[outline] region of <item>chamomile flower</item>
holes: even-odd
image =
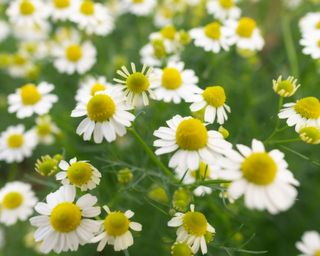
[[[107,244],[113,245],[115,251],[125,250],[129,247],[133,245],[134,241],[130,229],[137,231],[141,231],[143,226],[139,223],[129,220],[134,216],[134,212],[128,210],[124,213],[120,211],[112,211],[106,206],[102,207],[104,208],[107,213],[106,217],[102,223],[103,229],[102,233],[93,238],[91,241],[93,243],[99,242],[97,249],[97,251],[102,251]]]
[[[155,98],[155,95],[153,91],[150,87],[151,83],[150,79],[150,75],[153,69],[148,67],[144,64],[141,71],[137,71],[134,63],[131,64],[132,73],[130,73],[126,67],[122,65],[121,69],[117,70],[117,74],[123,78],[119,79],[115,78],[114,81],[120,84],[124,91],[125,95],[127,98],[127,102],[134,107],[138,106],[142,104],[146,106],[149,104],[148,94],[153,98]]]
[[[293,78],[295,77],[290,76],[286,79],[282,79],[282,76],[279,76],[277,80],[273,80],[273,89],[276,93],[282,97],[289,97],[295,94],[295,93],[301,85],[299,83],[297,86],[297,79]]]
[[[239,18],[241,14],[241,10],[240,8],[235,5],[239,1],[237,0],[209,0],[207,4],[207,10],[209,14],[211,14],[217,19],[224,21],[228,19],[237,19]]]
[[[171,250],[171,255],[174,256],[193,256],[192,248],[185,242],[176,242],[172,245]]]
[[[97,198],[89,194],[82,195],[75,203],[76,191],[75,186],[66,185],[61,187],[56,191],[46,196],[46,203],[40,201],[35,207],[35,211],[41,215],[30,218],[30,221],[33,226],[37,227],[34,237],[36,242],[42,242],[40,247],[41,253],[48,253],[53,250],[54,252],[59,253],[71,250],[72,251],[76,251],[80,245],[86,244],[93,238],[95,233],[99,231],[99,222],[92,219],[100,214],[100,207],[93,206],[97,203]]]
[[[75,5],[77,0],[50,0],[48,4],[48,7],[51,18],[55,21],[64,21],[69,20],[74,13],[75,11]]]
[[[0,136],[0,160],[6,161],[8,163],[16,162],[20,162],[24,159],[31,156],[33,151],[37,144],[37,138],[35,134],[32,130],[25,132],[25,127],[22,125],[15,126],[9,126],[6,131],[2,132]]]
[[[204,110],[204,121],[210,123],[214,123],[216,120],[218,124],[223,124],[228,118],[227,113],[231,111],[230,107],[226,104],[226,95],[223,87],[219,86],[210,86],[203,90],[202,90],[197,94],[189,98],[187,102],[193,102],[189,109],[193,112]]]
[[[21,77],[26,77],[27,75],[28,70],[33,66],[32,62],[29,59],[27,55],[19,52],[15,54],[14,54],[11,59],[11,62],[8,68],[8,72],[12,77],[23,78]]]
[[[55,140],[55,136],[59,134],[60,133],[60,129],[57,126],[52,120],[52,119],[49,115],[45,115],[45,116],[38,117],[36,120],[36,125],[34,128],[36,134],[39,142],[44,144],[47,145],[53,144]]]
[[[300,256],[316,256],[320,255],[320,234],[316,231],[308,231],[304,233],[302,237],[302,241],[300,241],[296,243],[296,248],[303,254]]]
[[[81,43],[78,41],[66,41],[55,45],[53,49],[54,65],[57,70],[61,73],[72,74],[76,72],[82,74],[86,72],[92,68],[96,61],[96,57],[97,53],[95,48],[91,42],[87,41]]]
[[[154,142],[154,146],[159,148],[155,151],[156,155],[160,155],[175,152],[169,162],[169,167],[181,170],[182,172],[188,170],[196,170],[199,166],[201,161],[210,164],[212,163],[224,153],[232,147],[230,143],[224,140],[222,135],[219,132],[211,130],[208,131],[204,123],[197,119],[190,117],[182,117],[178,115],[167,121],[168,127],[161,127],[154,132],[154,136],[160,138]]]
[[[80,188],[82,191],[91,190],[95,188],[100,182],[101,174],[96,168],[86,161],[77,161],[77,158],[74,158],[69,161],[69,163],[62,159],[59,164],[59,168],[64,170],[56,174],[56,179],[62,181],[62,184],[66,185],[70,184]]]
[[[320,126],[310,126],[304,125],[299,131],[299,136],[301,140],[309,144],[320,144]]]
[[[190,35],[193,40],[194,38],[194,43],[197,47],[201,47],[202,48],[206,51],[210,51],[216,53],[220,52],[222,48],[224,51],[228,51],[232,41],[228,40],[231,33],[230,29],[222,25],[218,22],[211,22],[203,27],[195,28],[190,31]]]
[[[195,210],[194,205],[190,205],[190,211],[185,213],[177,212],[174,216],[168,223],[168,227],[178,227],[177,232],[177,242],[184,242],[191,246],[192,251],[195,255],[201,248],[202,255],[207,253],[207,247],[206,236],[210,234],[211,235],[215,235],[215,230],[208,222],[204,214]]]
[[[122,0],[124,8],[123,6],[123,8],[127,10],[127,12],[131,13],[137,16],[145,16],[150,15],[156,5],[156,0]]]
[[[314,34],[312,35],[319,33],[320,31],[320,12],[309,12],[304,17],[303,16],[299,22],[299,26],[301,31],[303,35]]]
[[[48,113],[52,107],[54,103],[58,102],[58,98],[56,95],[49,93],[54,89],[54,85],[50,84],[46,82],[42,82],[37,85],[29,83],[24,85],[18,89],[17,89],[15,93],[8,96],[9,107],[8,109],[9,113],[16,113],[17,117],[21,119],[32,116],[34,113],[38,115],[42,115]]]
[[[36,25],[43,23],[48,16],[49,13],[46,4],[39,0],[13,0],[15,1],[10,1],[10,5],[7,10],[7,16],[8,14],[10,20],[13,24],[20,25],[22,24],[27,26]]]
[[[199,80],[194,71],[189,69],[184,69],[184,62],[175,62],[171,61],[164,69],[154,69],[152,76],[155,82],[150,86],[154,91],[157,100],[162,100],[165,102],[173,102],[177,104],[181,102],[182,98],[184,101],[185,99],[193,96],[195,92],[200,92],[201,90],[197,85]]]
[[[108,82],[107,81],[106,77],[102,76],[96,77],[91,76],[87,76],[81,81],[79,89],[77,91],[76,96],[75,98],[77,102],[80,102],[86,99],[91,96],[94,96],[96,92],[99,92],[107,90],[107,88],[111,87],[115,88],[113,85]]]
[[[155,17],[154,18],[154,22],[157,27],[161,27],[172,24],[172,22],[174,15],[174,11],[168,6],[164,4],[156,9]]]
[[[320,32],[316,33],[311,33],[307,34],[300,40],[300,44],[304,47],[302,51],[305,55],[309,55],[314,59],[320,59]]]
[[[264,40],[262,36],[261,35],[260,29],[258,28],[255,20],[251,18],[247,17],[242,17],[237,21],[229,20],[226,24],[229,28],[233,30],[233,32],[230,37],[230,41],[233,43],[241,50],[259,51],[263,49],[264,44]]]
[[[123,92],[119,90],[110,88],[105,91],[99,92],[92,96],[87,98],[84,102],[79,102],[75,109],[72,111],[71,116],[76,117],[87,116],[79,125],[76,131],[79,136],[83,135],[83,139],[87,141],[91,139],[92,135],[95,143],[101,143],[105,139],[109,142],[116,140],[117,136],[122,136],[126,134],[126,127],[130,127],[131,123],[134,119],[134,115],[129,112],[132,108],[126,104]]]
[[[73,22],[77,23],[77,25],[89,35],[94,34],[104,36],[108,34],[113,30],[114,26],[114,22],[113,18],[110,14],[106,6],[105,6],[100,3],[96,3],[91,0],[82,0],[77,2],[76,9],[71,18]]]
[[[15,224],[18,220],[25,221],[33,212],[33,206],[37,203],[37,199],[29,184],[17,181],[7,183],[0,191],[0,203],[1,207],[0,212],[0,222],[8,226]]]
[[[288,165],[284,158],[284,154],[278,150],[273,150],[267,153],[262,142],[253,139],[251,148],[244,145],[238,144],[237,147],[240,153],[234,150],[230,150],[226,155],[227,159],[220,159],[220,165],[224,168],[219,175],[224,179],[232,181],[231,185],[228,188],[228,194],[231,199],[237,199],[243,195],[247,207],[253,209],[262,210],[267,209],[272,215],[287,210],[294,204],[297,194],[297,189],[293,186],[298,186],[299,182],[294,178],[292,173],[288,169]]]
[[[152,42],[163,41],[163,42],[165,45],[166,50],[168,53],[172,53],[177,51],[179,47],[179,34],[177,30],[174,25],[169,24],[161,28],[160,31],[154,32],[150,34],[149,39]]]
[[[20,40],[27,41],[42,41],[48,39],[49,33],[51,30],[51,26],[49,22],[45,21],[39,24],[32,24],[28,25],[23,23],[21,24],[13,24],[13,33],[16,38]]]
[[[320,126],[320,103],[318,98],[314,97],[306,97],[298,100],[294,103],[287,103],[283,105],[283,108],[278,115],[280,119],[287,119],[288,126],[295,126],[295,130],[298,132],[304,125],[313,126]]]

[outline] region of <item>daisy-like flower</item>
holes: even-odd
[[[141,71],[137,71],[134,63],[131,63],[132,74],[130,73],[126,67],[122,66],[120,70],[117,70],[117,74],[121,76],[123,80],[115,78],[114,81],[120,84],[124,91],[125,95],[127,98],[127,102],[134,107],[142,104],[142,102],[145,106],[149,104],[148,94],[153,98],[155,98],[154,92],[151,90],[150,86],[151,82],[149,77],[153,69],[148,67],[144,64]]]
[[[305,35],[304,36],[300,41],[300,44],[304,47],[302,51],[305,55],[309,55],[314,59],[320,59],[320,32],[316,32],[318,33],[309,33]]]
[[[278,115],[280,119],[287,119],[288,126],[295,126],[295,130],[298,132],[302,127],[306,125],[311,126],[320,126],[320,103],[318,98],[314,97],[306,97],[298,100],[294,103],[287,103],[283,105],[284,109],[283,107]]]
[[[56,95],[49,93],[54,89],[54,85],[50,84],[46,82],[42,82],[37,85],[31,83],[23,85],[21,88],[17,89],[15,93],[8,96],[8,101],[9,105],[8,109],[9,113],[16,113],[17,117],[21,119],[32,116],[35,113],[41,115],[48,113],[54,103],[58,101],[58,97]]]
[[[168,223],[168,227],[178,227],[177,232],[177,242],[185,242],[191,247],[194,254],[195,254],[201,249],[202,254],[207,254],[207,247],[206,236],[213,235],[215,234],[215,230],[208,222],[204,214],[195,210],[194,205],[190,205],[190,211],[185,213],[177,212],[174,216]]]
[[[171,250],[171,255],[174,256],[193,256],[192,248],[185,242],[176,242],[172,245]]]
[[[218,22],[212,22],[203,27],[195,28],[190,31],[190,35],[193,40],[194,38],[194,43],[197,47],[201,47],[202,48],[206,51],[210,51],[216,53],[220,52],[222,48],[224,51],[228,51],[230,46],[232,42],[229,38],[232,32],[229,28],[222,25]]]
[[[72,111],[71,116],[76,117],[87,116],[79,125],[76,131],[79,136],[83,135],[83,139],[86,141],[90,140],[93,134],[94,143],[101,143],[104,138],[109,142],[111,142],[115,140],[117,136],[122,136],[126,134],[126,127],[131,127],[131,122],[135,119],[134,115],[127,111],[133,109],[125,103],[126,100],[121,90],[108,88],[106,91],[98,92],[92,96],[87,98],[84,102],[79,102],[75,109]]]
[[[320,32],[320,12],[310,12],[300,19],[299,26],[301,31],[303,35],[312,34],[316,34]]]
[[[87,41],[81,43],[76,40],[74,41],[66,41],[61,43],[57,43],[53,48],[54,65],[57,70],[62,73],[72,74],[76,72],[82,74],[86,72],[92,68],[96,61],[96,57],[97,53],[95,48],[91,42]]]
[[[294,178],[292,173],[287,169],[288,165],[284,158],[284,154],[278,150],[273,150],[267,153],[262,142],[253,139],[251,148],[240,144],[236,146],[240,153],[234,150],[230,150],[226,155],[227,159],[220,159],[220,165],[225,169],[221,171],[221,177],[232,182],[228,189],[228,194],[231,199],[237,199],[243,195],[247,208],[261,210],[267,209],[272,215],[288,209],[293,205],[297,195],[297,189],[293,186],[298,186],[299,182]]]
[[[112,211],[106,206],[103,207],[107,214],[107,215],[103,222],[101,222],[103,229],[102,233],[98,235],[91,240],[92,243],[96,243],[99,242],[97,249],[97,251],[102,251],[107,244],[113,245],[115,251],[125,250],[129,247],[133,245],[134,241],[130,229],[137,231],[141,231],[143,226],[139,223],[129,220],[134,216],[134,212],[128,210],[124,213],[120,211]]]
[[[44,144],[47,145],[53,144],[55,140],[55,136],[60,133],[60,130],[55,123],[54,123],[49,115],[45,115],[45,116],[38,117],[36,120],[35,132],[38,138],[38,140],[39,142]]]
[[[36,242],[42,242],[40,247],[41,253],[48,253],[52,250],[57,253],[68,251],[76,251],[80,245],[86,244],[93,238],[95,233],[99,231],[100,223],[92,219],[100,214],[100,207],[93,206],[97,203],[97,198],[89,194],[82,195],[75,203],[76,192],[75,187],[70,185],[66,185],[61,187],[56,191],[46,196],[46,203],[42,202],[37,203],[35,209],[40,215],[30,219],[31,224],[37,228],[34,237]]]
[[[273,89],[276,93],[282,97],[289,97],[295,94],[295,93],[301,85],[299,83],[297,86],[297,79],[293,78],[295,77],[290,76],[286,79],[284,80],[283,81],[282,76],[279,76],[277,80],[273,80]]]
[[[67,185],[70,184],[80,188],[82,191],[91,190],[95,188],[100,182],[101,174],[96,168],[86,161],[77,161],[77,158],[72,158],[69,163],[62,159],[59,164],[59,168],[64,170],[56,174],[56,179],[61,180],[63,185]]]
[[[0,203],[1,207],[0,212],[0,222],[4,224],[9,226],[15,224],[19,220],[24,221],[32,214],[34,205],[37,203],[37,199],[29,184],[17,181],[13,182],[8,182],[0,191]]]
[[[255,20],[251,18],[247,17],[243,17],[236,21],[230,20],[226,22],[227,27],[228,27],[233,30],[233,32],[230,37],[230,41],[233,43],[241,50],[259,51],[263,49],[264,44],[264,40],[258,27]]]
[[[41,42],[44,40],[48,39],[49,33],[51,29],[51,24],[47,21],[45,21],[39,24],[34,24],[28,25],[23,23],[18,25],[19,24],[13,24],[13,33],[16,38],[22,41],[32,41]]]
[[[9,17],[10,21],[14,24],[18,25],[22,25],[22,24],[26,26],[37,25],[43,23],[48,16],[49,13],[46,4],[43,3],[43,1],[37,0],[13,0],[15,1],[10,1],[10,5],[7,10],[7,12],[6,12]]]
[[[33,151],[37,144],[37,138],[35,134],[32,130],[25,132],[25,127],[22,125],[18,125],[16,126],[12,126],[8,127],[6,131],[2,132],[0,136],[0,160],[4,160],[8,163],[16,162],[20,162],[24,159],[31,156]]]
[[[232,145],[224,139],[220,133],[212,130],[208,131],[205,125],[200,120],[190,117],[182,117],[178,115],[167,121],[168,127],[161,127],[154,132],[154,136],[160,138],[154,142],[154,146],[159,148],[155,151],[156,155],[166,154],[171,152],[175,152],[169,162],[169,167],[183,171],[190,170],[196,170],[199,166],[201,161],[209,164],[213,163],[216,159],[220,158],[222,154],[231,149]]]
[[[172,24],[172,20],[174,16],[174,11],[168,6],[164,4],[163,6],[159,6],[156,10],[156,13],[154,18],[154,22],[157,27],[162,27],[167,25]]]
[[[157,100],[162,100],[165,102],[173,102],[177,104],[181,102],[182,98],[184,100],[190,97],[195,93],[202,91],[197,85],[199,80],[194,71],[189,69],[184,69],[184,62],[175,62],[171,61],[164,69],[154,69],[152,76],[155,82],[150,86],[154,91]]]
[[[301,256],[316,256],[320,255],[320,234],[316,231],[308,231],[304,233],[302,237],[302,241],[297,242],[296,244],[296,248],[303,253]]]
[[[219,86],[211,86],[203,90],[199,93],[189,98],[187,102],[192,102],[190,109],[193,112],[204,110],[204,121],[210,123],[214,123],[216,120],[220,124],[222,124],[228,119],[227,112],[231,112],[230,107],[226,103],[226,96],[223,87]]]
[[[91,0],[82,0],[77,2],[75,13],[73,14],[71,18],[73,22],[77,23],[80,28],[90,35],[95,34],[102,36],[109,34],[113,30],[114,26],[114,22],[113,18],[110,14],[106,6],[105,6],[100,3],[96,3]]]
[[[87,98],[91,96],[94,96],[96,92],[99,92],[107,90],[107,88],[111,87],[115,88],[113,85],[108,82],[107,81],[106,77],[101,76],[99,77],[88,76],[80,83],[80,87],[77,91],[76,96],[75,98],[77,102],[80,102]]]
[[[8,73],[13,77],[17,77],[19,78],[26,77],[28,71],[33,65],[31,61],[29,60],[27,55],[19,52],[11,56],[11,62],[8,68]]]
[[[70,18],[74,13],[75,9],[75,5],[77,0],[50,0],[48,4],[48,7],[51,18],[55,21],[65,21],[70,19]]]
[[[320,126],[303,126],[299,131],[299,135],[301,140],[309,144],[320,144]]]
[[[150,15],[156,5],[156,0],[122,0],[123,4],[123,8],[127,10],[127,12],[131,13],[137,16],[145,16]]]
[[[211,14],[217,19],[224,21],[228,19],[237,19],[239,18],[241,14],[241,10],[240,8],[235,5],[239,1],[237,0],[209,0],[207,4],[207,10],[209,14]]]

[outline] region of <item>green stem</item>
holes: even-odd
[[[204,180],[206,181],[201,181],[189,184],[185,184],[181,186],[188,187],[193,187],[204,186],[213,185],[222,184],[226,184],[230,183],[230,181],[224,180]]]
[[[18,170],[18,166],[17,163],[13,163],[12,162],[11,167],[9,170],[8,177],[8,181],[14,181],[16,178]]]
[[[264,142],[266,142],[276,135],[278,132],[282,130],[283,129],[279,129],[280,124],[280,120],[278,114],[280,111],[283,104],[283,97],[279,97],[278,105],[277,116],[275,127],[273,131],[267,138]]]
[[[299,138],[290,138],[292,139],[288,139],[278,140],[270,141],[266,144],[278,144],[289,143],[301,141],[301,139]]]
[[[283,15],[282,20],[282,32],[288,58],[290,66],[291,74],[292,75],[296,77],[299,77],[299,69],[298,60],[294,43],[290,27],[290,21],[287,15]]]
[[[131,133],[139,143],[144,149],[149,156],[152,161],[162,170],[165,175],[174,177],[173,176],[172,172],[160,161],[150,148],[144,141],[134,128],[133,127],[128,130],[131,132]]]

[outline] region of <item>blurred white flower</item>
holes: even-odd
[[[241,14],[241,9],[237,6],[236,5],[238,2],[238,0],[209,0],[207,3],[207,9],[208,13],[213,15],[214,17],[215,18],[221,21],[224,21],[230,19],[235,19],[235,20],[239,18]]]
[[[297,242],[296,245],[297,249],[302,253],[304,253],[300,256],[318,256],[320,253],[320,234],[316,231],[308,231],[304,233],[302,237],[302,241]]]
[[[131,13],[138,16],[146,16],[152,13],[153,10],[157,3],[157,1],[155,0],[120,0],[122,1],[123,9],[130,13]]]

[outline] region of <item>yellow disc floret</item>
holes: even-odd
[[[241,168],[244,178],[248,180],[248,181],[258,185],[267,185],[273,182],[276,176],[277,170],[277,166],[275,162],[268,154],[263,152],[264,153],[253,153],[244,160],[241,166]]]
[[[35,105],[41,98],[42,97],[36,86],[33,84],[26,84],[20,88],[20,94],[22,102],[25,105]]]
[[[221,26],[219,22],[213,22],[211,23],[210,23],[204,27],[204,32],[206,36],[210,38],[215,40],[219,40],[221,36]]]
[[[76,205],[72,203],[68,202],[64,202],[59,204],[52,210],[50,218],[50,222],[54,230],[55,230],[62,233],[68,233],[75,230],[80,225],[81,219],[81,212],[80,208]]]
[[[132,74],[126,79],[126,84],[129,90],[135,93],[141,93],[149,89],[150,83],[148,79],[143,73],[139,72],[136,72]]]
[[[130,222],[128,218],[121,212],[112,212],[105,218],[104,225],[105,230],[109,236],[120,236],[127,232],[128,231]]]
[[[92,176],[92,172],[93,172],[92,166],[88,163],[84,162],[76,162],[72,164],[71,165],[67,171],[67,177],[71,184],[78,186],[81,186],[89,182]]]
[[[69,7],[70,5],[70,0],[54,0],[54,6],[59,9],[63,9]]]
[[[253,32],[256,28],[256,22],[252,18],[244,17],[239,20],[238,25],[236,31],[237,33],[240,37],[249,38],[252,36]]]
[[[172,246],[171,251],[171,255],[174,256],[192,256],[193,254],[193,253],[190,247],[187,243],[176,243]]]
[[[7,140],[7,144],[9,147],[14,149],[19,148],[23,145],[24,141],[24,138],[22,134],[12,134],[8,136]]]
[[[221,107],[225,104],[226,98],[225,92],[222,86],[211,86],[211,87],[207,87],[204,91],[202,95],[205,101],[210,105],[217,108],[220,107]]]
[[[100,83],[95,83],[91,88],[90,95],[91,93],[91,96],[95,95],[95,93],[99,91],[103,91],[106,90],[106,86]]]
[[[26,16],[31,15],[36,11],[34,10],[36,10],[34,5],[31,1],[27,0],[25,0],[20,3],[20,12],[21,14]]]
[[[21,194],[18,192],[8,192],[4,197],[2,203],[2,207],[3,207],[7,209],[15,209],[19,207],[22,203],[23,202],[23,198]]]
[[[103,122],[109,120],[114,114],[116,110],[116,106],[113,100],[110,96],[103,94],[95,94],[89,101],[87,105],[87,109],[88,117],[92,120],[96,122]]]
[[[89,16],[93,14],[94,14],[95,10],[95,8],[94,3],[90,0],[84,0],[81,4],[80,8],[80,12],[85,15]]]
[[[320,142],[320,128],[318,127],[312,126],[308,126],[310,127],[304,127],[301,129],[300,129],[299,133],[301,140],[302,140],[307,143],[312,144],[319,144]]]
[[[176,68],[172,68],[169,67],[165,68],[164,68],[162,76],[162,86],[167,89],[169,90],[173,90],[177,89],[181,86],[182,82],[182,78],[180,72]]]
[[[319,100],[315,97],[305,97],[307,98],[303,98],[297,101],[294,107],[295,111],[299,114],[304,118],[309,119],[316,119],[320,118],[320,104]]]
[[[219,0],[220,5],[225,9],[229,9],[234,6],[234,0]]]
[[[210,177],[210,169],[208,165],[203,162],[201,162],[198,170],[192,171],[191,174],[194,178],[201,179],[205,179]]]
[[[43,123],[39,124],[36,126],[37,134],[41,136],[45,136],[51,134],[52,130],[51,124],[49,123]]]
[[[76,62],[80,60],[82,58],[83,54],[83,52],[81,46],[77,44],[72,44],[67,47],[65,51],[65,54],[68,60],[72,62]]]
[[[188,150],[197,150],[202,148],[206,146],[208,139],[208,133],[206,128],[203,123],[199,120],[197,119],[191,118],[182,121],[177,128],[176,133],[176,142],[179,146],[181,149]]]
[[[175,27],[171,25],[168,25],[164,27],[160,30],[161,35],[165,38],[167,39],[174,40],[175,38],[176,33],[176,29]]]
[[[317,250],[314,255],[315,256],[320,256],[320,250]]]
[[[208,225],[206,217],[200,212],[192,212],[190,211],[186,213],[183,218],[183,226],[184,228],[189,234],[197,236],[203,236],[206,234]]]

